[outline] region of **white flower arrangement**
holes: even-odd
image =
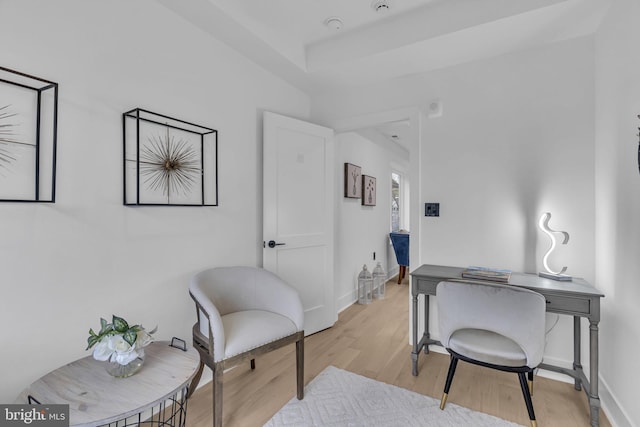
[[[115,362],[121,365],[126,365],[135,360],[144,353],[143,348],[153,341],[151,334],[155,333],[157,328],[148,333],[141,325],[136,325],[130,326],[123,318],[113,315],[112,319],[112,323],[107,323],[106,319],[100,318],[101,328],[97,335],[91,328],[89,331],[88,343],[87,350],[93,347],[93,356],[95,360]]]

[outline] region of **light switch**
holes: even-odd
[[[430,217],[439,217],[439,203],[425,203],[425,216]]]

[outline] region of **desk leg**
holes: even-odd
[[[430,339],[429,320],[429,295],[425,293],[424,298],[424,337],[425,335],[428,341]],[[429,345],[425,343],[424,348],[424,353],[427,354],[429,353]]]
[[[418,332],[418,295],[414,294],[412,297],[412,309],[413,311],[412,316],[413,338],[413,350],[411,355],[412,359],[412,372],[413,376],[418,376],[418,369],[417,369],[419,349]]]
[[[581,327],[580,322],[581,318],[578,316],[574,316],[574,354],[573,371],[582,371],[581,358]],[[577,377],[574,381],[574,388],[578,391],[582,389],[581,382]]]
[[[590,325],[590,377],[589,400],[591,420],[591,425],[594,427],[598,427],[599,423],[599,417],[600,401],[598,393],[599,380],[598,376],[599,352],[598,323],[591,320]]]

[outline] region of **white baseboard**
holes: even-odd
[[[600,380],[599,385],[599,394],[602,409],[613,427],[637,427],[637,424],[633,423],[627,412],[618,404],[619,400],[611,390],[606,381],[599,375]]]
[[[340,313],[358,301],[358,297],[355,289],[352,291],[347,293],[337,298],[336,301],[337,312]],[[399,268],[396,267],[396,273],[387,273],[387,281],[398,274]]]
[[[336,302],[337,312],[340,313],[352,305],[357,301],[357,296],[355,290],[337,298]]]

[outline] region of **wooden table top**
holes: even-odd
[[[141,370],[129,378],[114,378],[106,372],[106,362],[100,362],[88,356],[63,366],[45,375],[22,391],[14,403],[28,403],[29,394],[43,404],[69,404],[70,426],[94,426],[106,424],[129,417],[156,405],[174,394],[190,383],[196,372],[199,364],[199,355],[193,347],[187,345],[187,351],[170,346],[168,340],[150,343],[145,349],[145,361]]]

